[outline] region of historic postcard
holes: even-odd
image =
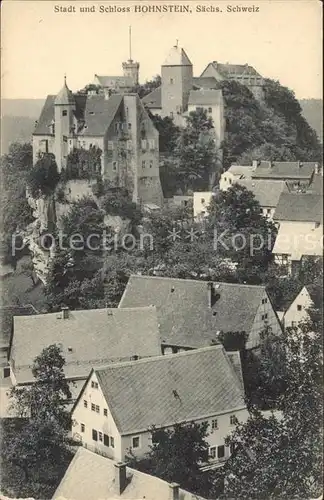
[[[322,4],[316,0],[102,0],[3,0],[1,12],[1,145],[0,458],[0,499],[81,500],[151,500],[322,499],[323,331],[323,229]]]

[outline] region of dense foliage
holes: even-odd
[[[90,149],[75,148],[68,154],[67,159],[67,163],[66,168],[62,170],[61,175],[62,180],[67,181],[73,179],[88,179],[97,177],[101,172],[101,162],[102,150],[96,146],[92,146],[88,148]]]
[[[44,153],[36,162],[34,166],[30,170],[28,178],[28,186],[31,194],[33,198],[38,198],[41,196],[48,196],[54,193],[56,187],[60,179],[60,175],[58,171],[56,162],[54,154],[50,153]]]
[[[32,148],[30,144],[22,144],[14,143],[10,145],[8,154],[1,156],[1,170],[1,229],[2,233],[1,238],[1,258],[7,263],[15,264],[16,258],[13,254],[12,249],[12,243],[16,240],[13,236],[15,233],[25,229],[28,224],[32,221],[32,211],[27,201],[26,196],[27,179],[32,166]],[[21,241],[17,246],[21,247]]]
[[[54,492],[72,456],[72,442],[69,436],[71,425],[71,416],[66,404],[71,397],[69,386],[64,375],[64,369],[65,361],[58,346],[52,345],[42,351],[40,355],[35,358],[32,369],[32,373],[35,379],[35,383],[25,388],[12,388],[10,395],[12,406],[18,416],[24,418],[24,425],[12,427],[8,426],[3,437],[2,447],[2,465],[6,473],[5,490],[13,491],[15,495],[33,495],[37,498],[49,498]]]

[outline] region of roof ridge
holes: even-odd
[[[69,312],[74,313],[93,313],[98,312],[113,311],[117,312],[121,311],[130,312],[138,311],[141,312],[144,310],[156,310],[156,306],[154,304],[146,306],[127,307],[121,308],[117,307],[113,308],[83,309],[69,310]],[[19,318],[31,318],[36,317],[39,319],[56,315],[62,312],[60,309],[59,311],[47,313],[43,313],[30,315],[13,316]],[[1,307],[0,310],[1,312]]]
[[[160,276],[156,276],[142,275],[141,275],[134,274],[130,275],[129,279],[136,278],[158,280],[185,282],[196,283],[200,283],[200,284],[204,283],[208,284],[209,283],[214,283],[222,285],[231,286],[247,287],[254,288],[265,288],[265,285],[254,285],[242,283],[232,283],[224,282],[213,280],[200,280],[180,278],[176,278]]]
[[[130,361],[120,362],[116,362],[109,364],[105,366],[97,367],[94,368],[94,372],[98,372],[105,371],[106,369],[124,366],[129,366],[133,365],[144,364],[153,362],[157,362],[164,359],[168,360],[171,359],[198,354],[211,350],[224,350],[223,345],[219,344],[214,346],[209,346],[197,349],[193,348],[186,351],[176,353],[164,354],[156,356],[153,356],[136,360]]]

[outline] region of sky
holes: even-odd
[[[161,65],[169,50],[177,42],[185,49],[193,65],[195,76],[199,76],[209,62],[213,61],[252,65],[262,76],[274,79],[294,90],[297,98],[322,98],[322,7],[320,0],[272,0],[250,1],[213,0],[198,2],[194,0],[178,1],[150,0],[92,2],[39,0],[3,0],[1,11],[1,41],[2,49],[1,72],[1,98],[43,98],[48,94],[56,94],[63,85],[64,73],[71,90],[75,91],[94,80],[94,74],[111,75],[122,75],[121,63],[129,58],[128,29],[132,25],[132,55],[140,64],[140,82],[160,73]],[[155,5],[189,5],[193,13],[135,13],[135,6]],[[129,7],[131,12],[117,13],[100,13],[100,7]],[[223,12],[196,12],[197,5],[217,7]],[[254,12],[228,12],[228,7],[254,7]],[[55,12],[55,7],[75,7],[75,13]],[[81,13],[80,6],[94,7],[95,12]]]

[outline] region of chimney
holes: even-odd
[[[121,462],[119,462],[115,464],[115,486],[116,494],[120,496],[123,492],[126,486],[126,464]]]
[[[67,307],[63,307],[61,308],[62,314],[62,319],[65,320],[69,318],[69,308]]]
[[[179,489],[180,485],[177,483],[171,483],[169,484],[170,492],[169,499],[172,500],[179,500]]]
[[[210,308],[219,300],[220,296],[220,294],[215,291],[219,286],[220,285],[216,285],[212,282],[208,282],[207,284],[208,290],[208,307]]]
[[[298,166],[300,169],[303,165],[303,163],[299,161],[298,162]]]

